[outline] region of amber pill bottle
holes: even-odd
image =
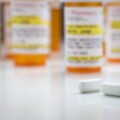
[[[4,40],[5,46],[6,52],[5,53],[7,54],[5,55],[7,59],[12,59],[12,47],[11,32],[11,27],[12,23],[11,16],[11,5],[10,0],[6,0],[5,2],[4,0],[4,38],[5,42]]]
[[[50,5],[48,0],[12,0],[11,6],[12,8],[12,48],[13,58],[16,66],[41,66],[45,65],[48,57],[50,44]]]
[[[67,72],[78,73],[93,73],[100,72],[102,67],[103,49],[103,10],[102,1],[100,0],[67,0],[67,3],[66,0],[63,4],[64,14],[64,30],[65,50],[65,61]]]

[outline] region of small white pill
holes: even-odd
[[[101,88],[101,92],[105,95],[115,96],[120,97],[120,84],[116,83],[103,83]]]
[[[102,79],[91,79],[89,80],[84,80],[79,82],[79,89],[81,93],[85,93],[92,92],[100,91],[101,86],[102,82]]]

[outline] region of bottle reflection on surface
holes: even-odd
[[[101,120],[102,112],[102,108],[100,104],[101,103],[101,99],[99,95],[99,93],[80,94],[79,90],[79,86],[78,84],[80,80],[83,80],[91,78],[98,78],[98,76],[97,75],[93,76],[94,75],[89,76],[91,75],[85,76],[84,74],[83,76],[77,75],[79,76],[75,75],[68,75],[70,74],[66,75],[65,84],[65,110],[66,120]]]
[[[102,120],[107,120],[105,119],[114,120],[119,120],[120,118],[120,98],[109,96],[103,96],[103,101],[102,99],[103,107],[103,113]]]
[[[64,96],[63,95],[63,76],[61,72],[54,73],[52,70],[52,72],[48,70],[48,72],[44,72],[47,70],[45,69],[37,69],[33,68],[32,70],[28,68],[29,69],[25,68],[26,71],[27,69],[27,72],[25,72],[24,73],[24,68],[12,68],[15,70],[11,70],[11,73],[10,74],[8,73],[7,72],[10,72],[9,70],[6,71],[6,75],[7,75],[5,80],[4,83],[4,93],[5,99],[4,106],[4,117],[3,115],[4,120],[50,120],[64,120],[63,118],[63,114],[64,110],[63,108],[64,106],[63,100]],[[36,71],[40,71],[38,72],[36,74]],[[7,113],[7,117],[6,115]]]
[[[47,98],[45,102],[46,106],[44,111],[45,115],[46,115],[45,120],[65,120],[64,115],[64,78],[63,73],[59,72],[60,73],[51,74],[51,79],[49,83],[50,83],[49,86],[48,94]]]
[[[44,103],[44,94],[47,94],[44,91],[44,85],[45,83],[48,79],[48,77],[44,76],[45,75],[30,77],[32,78],[28,77],[28,79],[24,74],[22,78],[22,74],[20,77],[20,73],[19,71],[19,75],[13,75],[10,77],[9,75],[6,79],[5,84],[4,95],[5,93],[5,107],[4,120],[25,120],[23,119],[30,120],[43,120],[44,116],[43,117]],[[7,117],[6,115],[7,113]]]

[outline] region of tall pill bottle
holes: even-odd
[[[106,5],[106,14],[107,12],[106,21],[106,33],[105,31],[106,37],[106,57],[108,61],[108,62],[115,63],[120,63],[120,0],[109,0],[109,1]]]
[[[3,48],[2,50],[3,46],[3,41],[4,43],[3,39],[4,41],[3,36],[3,27],[4,29],[3,24],[3,7],[4,5],[2,0],[0,0],[0,60],[2,57]]]
[[[102,65],[103,49],[103,14],[102,1],[100,0],[69,0],[66,2],[64,2],[64,32],[65,38],[64,36],[65,42],[65,60],[67,72],[80,73],[89,73],[100,72],[101,70]]]
[[[51,51],[52,53],[56,53],[60,52],[61,44],[61,38],[62,40],[61,35],[61,25],[62,27],[61,23],[62,25],[61,20],[62,20],[61,11],[61,5],[59,0],[51,0]]]
[[[11,59],[12,57],[12,47],[11,32],[11,27],[12,23],[11,18],[11,5],[10,0],[6,0],[5,2],[4,0],[4,37],[5,43],[6,53],[5,51],[6,55],[5,54],[6,58]]]
[[[12,14],[12,46],[13,58],[16,66],[41,66],[45,65],[49,53],[50,41],[50,5],[48,0],[12,0],[11,6]]]

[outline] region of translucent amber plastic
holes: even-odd
[[[38,54],[34,55],[36,54],[30,55],[32,54],[28,55],[30,54],[14,54],[13,56],[15,63],[16,66],[36,66],[40,65],[41,66],[45,65],[47,57],[49,56],[47,55],[36,55]]]
[[[54,52],[59,52],[60,51],[61,39],[61,11],[60,7],[53,7],[51,11],[51,51]]]
[[[13,58],[12,53],[7,53],[6,55],[6,59],[12,59]]]
[[[76,73],[95,73],[96,71],[96,73],[101,71],[101,68],[99,67],[90,67],[92,68],[88,67],[84,68],[80,67],[76,68],[71,67],[67,67],[67,72]]]

